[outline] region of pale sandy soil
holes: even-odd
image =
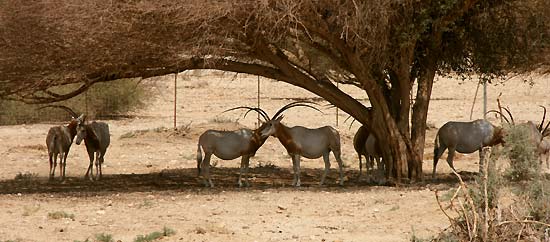
[[[91,239],[98,233],[112,234],[115,240],[132,241],[138,235],[160,230],[166,225],[177,233],[160,241],[408,241],[413,233],[424,238],[435,235],[448,226],[448,221],[439,210],[432,189],[447,190],[456,184],[444,159],[438,166],[438,181],[402,187],[379,187],[355,179],[358,170],[357,159],[351,141],[358,124],[348,130],[349,123],[341,123],[348,116],[340,111],[338,128],[342,138],[343,159],[346,164],[346,185],[342,188],[335,185],[337,174],[335,161],[326,187],[317,187],[322,166],[322,160],[302,160],[304,187],[297,189],[290,187],[292,177],[289,157],[276,139],[269,139],[252,160],[252,188],[240,189],[236,186],[239,160],[219,161],[213,172],[216,189],[204,189],[196,177],[196,143],[199,134],[209,128],[234,129],[240,126],[254,127],[254,117],[240,118],[241,112],[219,114],[224,110],[235,106],[256,104],[256,78],[230,75],[204,74],[196,72],[185,77],[180,76],[178,91],[178,125],[189,125],[189,133],[151,132],[121,139],[124,134],[134,131],[173,126],[173,76],[156,78],[148,81],[158,96],[146,109],[137,113],[135,119],[109,120],[112,138],[112,144],[107,154],[103,181],[92,183],[82,178],[88,164],[84,146],[74,145],[69,156],[67,168],[68,179],[65,183],[47,182],[48,167],[45,137],[50,124],[0,126],[0,152],[2,159],[0,174],[0,240],[37,241],[69,241]],[[501,91],[503,103],[511,108],[517,120],[541,120],[541,110],[538,105],[550,106],[550,78],[538,78],[533,88],[517,79],[502,85],[489,87],[489,108],[496,108],[496,97]],[[459,84],[458,80],[439,78],[435,85],[428,120],[431,125],[439,127],[448,120],[468,120],[476,86],[472,80]],[[272,115],[281,106],[297,98],[310,98],[322,106],[328,104],[305,91],[284,83],[262,80],[261,106]],[[297,108],[286,112],[285,124],[313,127],[328,125],[335,126],[335,110],[324,108],[324,115],[308,109]],[[477,154],[456,156],[455,165],[459,171],[472,172],[477,171]],[[436,130],[431,128],[428,132],[424,169],[425,173],[430,174],[433,142]],[[62,211],[74,215],[74,219],[48,219],[48,213]],[[352,96],[366,102],[364,93],[353,87],[344,87]],[[30,179],[14,180],[18,173],[37,174]],[[481,103],[479,98],[474,113],[474,118],[481,117]],[[238,124],[223,122],[238,120]]]

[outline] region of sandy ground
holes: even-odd
[[[323,166],[322,160],[302,159],[303,175],[303,188],[290,187],[292,179],[290,160],[276,139],[270,138],[251,161],[251,187],[239,189],[237,183],[239,160],[219,161],[212,171],[216,189],[205,189],[196,176],[196,143],[199,135],[206,129],[234,129],[238,127],[254,127],[255,117],[241,118],[242,112],[221,113],[226,109],[242,105],[256,106],[256,78],[215,73],[194,72],[179,76],[177,106],[178,126],[186,126],[188,130],[175,133],[161,128],[173,126],[173,75],[146,80],[158,97],[145,109],[135,114],[135,119],[109,120],[112,144],[106,156],[103,181],[93,183],[83,178],[88,162],[84,147],[73,145],[68,160],[66,182],[47,182],[48,167],[45,137],[50,124],[0,126],[0,153],[3,161],[0,178],[0,240],[31,241],[83,241],[100,233],[111,234],[115,241],[133,241],[136,236],[162,230],[164,226],[175,230],[176,234],[159,241],[408,241],[413,234],[425,238],[435,235],[448,226],[448,221],[439,210],[432,190],[438,189],[444,192],[455,185],[448,166],[444,161],[438,165],[438,181],[398,187],[375,186],[356,179],[358,168],[357,158],[352,146],[352,138],[358,126],[343,122],[347,115],[339,111],[339,125],[336,127],[336,110],[323,107],[328,104],[304,90],[282,83],[261,79],[261,106],[272,115],[279,107],[298,98],[305,98],[319,103],[323,109],[323,114],[308,109],[298,108],[289,110],[284,120],[286,124],[313,127],[332,125],[341,133],[343,159],[346,165],[346,184],[343,188],[336,185],[337,165],[333,163],[327,187],[317,186]],[[489,108],[496,107],[496,98],[501,92],[503,104],[510,107],[517,120],[540,120],[542,113],[538,105],[550,106],[550,78],[537,78],[534,87],[519,79],[510,80],[504,85],[491,85],[488,92]],[[475,81],[462,81],[439,77],[435,84],[428,120],[431,126],[438,127],[450,120],[469,120],[470,110],[476,87]],[[459,155],[455,158],[455,168],[468,174],[477,170],[477,154]],[[429,129],[426,144],[424,171],[429,174],[432,168],[431,160],[436,129]],[[347,92],[363,102],[368,102],[362,91],[353,87],[343,87]],[[481,118],[481,88],[473,118]],[[56,212],[64,212],[75,217],[55,219],[47,215]],[[16,174],[29,174],[16,180]]]

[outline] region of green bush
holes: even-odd
[[[111,234],[101,233],[99,234],[95,234],[95,240],[98,242],[114,242],[113,236]]]
[[[85,113],[92,118],[112,118],[116,116],[123,115],[143,107],[152,96],[147,87],[139,83],[139,79],[123,79],[115,81],[95,84],[84,93],[68,100],[63,101],[53,104],[67,106],[79,113]],[[36,109],[45,105],[26,104],[22,102],[9,100],[0,100],[0,125],[27,124],[48,121],[65,121],[70,119],[70,115],[65,111],[60,109],[52,108]],[[78,85],[67,85],[51,89],[56,93],[66,93],[78,87]]]
[[[175,230],[172,229],[165,226],[162,231],[156,231],[151,233],[147,235],[138,235],[134,240],[134,242],[150,242],[167,237],[174,235],[176,233]]]

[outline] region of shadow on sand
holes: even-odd
[[[165,170],[156,173],[138,174],[122,174],[104,175],[101,180],[92,182],[82,177],[67,177],[63,183],[57,178],[50,182],[47,177],[31,176],[0,181],[0,194],[15,194],[20,193],[24,194],[43,193],[65,193],[78,196],[87,196],[103,194],[160,191],[194,191],[205,190],[202,179],[197,176],[197,170],[193,168],[177,169]],[[307,189],[313,191],[324,191],[328,190],[348,192],[352,190],[367,190],[379,184],[367,181],[364,174],[361,180],[357,180],[358,170],[345,171],[345,185],[341,188],[337,183],[338,173],[336,169],[332,169],[327,178],[325,187],[318,184],[323,169],[302,169],[301,179],[302,183],[302,189]],[[250,168],[250,186],[242,190],[261,190],[277,188],[284,188],[295,189],[291,187],[293,176],[290,169],[271,166],[265,167]],[[211,172],[213,181],[216,187],[208,190],[213,192],[241,190],[237,184],[237,180],[239,172],[239,168],[212,168]],[[439,189],[455,186],[458,179],[452,174],[439,174],[434,181],[428,174],[424,181],[397,185],[411,190],[422,189],[434,185]],[[461,172],[463,180],[473,180],[477,173]],[[397,186],[394,184],[383,184],[387,186]]]

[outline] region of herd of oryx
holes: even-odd
[[[329,156],[331,150],[339,166],[339,184],[343,185],[344,180],[340,138],[338,131],[330,126],[326,126],[312,129],[300,126],[289,127],[281,123],[284,111],[296,107],[305,107],[320,111],[312,102],[298,101],[286,105],[281,108],[271,117],[261,108],[241,106],[229,109],[224,112],[242,109],[246,110],[245,116],[250,112],[257,112],[262,118],[260,126],[256,129],[243,128],[231,131],[207,130],[199,137],[197,151],[197,169],[206,186],[214,186],[210,176],[210,161],[212,154],[223,160],[231,160],[241,157],[240,171],[238,179],[238,186],[249,186],[248,172],[250,159],[270,136],[276,137],[285,148],[292,160],[293,174],[292,186],[300,186],[300,161],[302,156],[311,159],[323,157],[325,168],[320,180],[320,186],[324,183],[331,166]],[[85,176],[91,180],[99,180],[103,174],[101,168],[110,140],[109,127],[106,123],[93,121],[89,122],[83,114],[79,115],[68,107],[59,105],[49,105],[44,107],[62,108],[72,115],[71,121],[66,125],[55,126],[50,128],[46,138],[50,167],[49,178],[53,180],[59,155],[59,172],[61,179],[65,179],[65,170],[67,157],[74,138],[77,145],[84,141],[89,157],[89,166]],[[496,145],[504,143],[505,131],[503,127],[496,126],[484,119],[469,122],[447,122],[438,130],[434,144],[434,160],[432,177],[435,176],[437,163],[444,151],[448,149],[447,162],[454,171],[453,160],[455,152],[464,153],[472,153],[479,150],[480,162],[480,170],[483,163],[483,147]],[[353,140],[354,148],[359,157],[359,177],[362,171],[362,156],[366,157],[366,167],[367,173],[374,171],[375,160],[377,172],[383,172],[385,164],[381,160],[382,148],[378,145],[374,136],[364,125],[357,130]],[[529,142],[536,150],[541,162],[545,159],[548,167],[550,156],[550,140],[544,138],[550,135],[550,120],[545,126],[546,108],[541,106],[544,110],[542,121],[537,125],[530,121],[518,125],[524,126],[529,133]],[[511,112],[505,108],[510,120],[501,112],[494,110],[488,111],[497,113],[511,125],[516,125]],[[94,160],[96,172],[94,177],[94,164]]]

